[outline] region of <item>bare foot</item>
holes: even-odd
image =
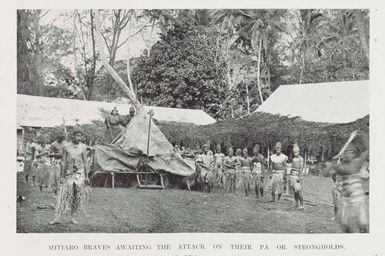
[[[77,222],[73,217],[71,220],[71,222],[74,224],[78,224],[78,220]]]

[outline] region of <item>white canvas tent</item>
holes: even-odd
[[[17,94],[17,125],[21,126],[38,127],[51,127],[63,125],[63,119],[66,125],[85,124],[90,123],[94,120],[104,120],[101,110],[111,111],[116,105],[120,114],[127,115],[129,112],[130,105],[126,104],[106,102],[91,101],[57,98],[43,97]],[[187,109],[145,106],[144,107],[146,110],[153,109],[157,120],[160,121],[171,121],[187,123],[192,123],[198,125],[204,125],[214,123],[217,121],[202,110],[194,109]]]
[[[253,113],[261,112],[286,116],[293,117],[297,116],[306,121],[333,123],[349,123],[361,118],[369,114],[369,81],[351,81],[347,82],[340,82],[320,83],[308,84],[282,85]]]

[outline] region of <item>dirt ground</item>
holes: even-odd
[[[185,232],[203,232],[220,233],[224,232],[239,233],[336,233],[340,232],[339,226],[332,218],[334,217],[331,192],[332,186],[331,178],[315,176],[306,176],[304,182],[304,197],[306,202],[304,210],[297,210],[291,197],[286,196],[279,202],[268,202],[271,196],[267,195],[262,199],[236,194],[227,193],[220,189],[215,189],[213,193],[189,192],[185,190],[170,189],[162,190],[143,190],[136,188],[92,188],[92,194],[91,203],[85,215],[80,215],[76,218],[80,224],[75,225],[70,223],[68,218],[64,218],[60,224],[54,225],[47,224],[53,219],[54,213],[55,195],[50,191],[39,192],[38,187],[32,187],[23,180],[22,174],[18,174],[17,194],[25,197],[25,201],[17,202],[17,232],[24,233],[45,233],[49,232],[58,233],[84,232],[97,233],[162,233]]]

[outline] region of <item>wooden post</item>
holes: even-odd
[[[307,174],[306,175],[308,174],[306,170],[307,166],[307,150],[305,150],[304,161],[304,167],[303,174]]]
[[[111,180],[112,189],[116,188],[115,187],[115,177],[114,172],[109,173],[111,174],[111,176],[112,182]]]
[[[147,157],[146,166],[145,183],[146,183],[145,186],[149,185],[148,184],[148,173],[147,175],[148,169],[149,156],[150,144],[151,127],[152,116],[153,118],[154,112],[152,109],[148,112],[149,116],[149,125],[148,132],[147,149]]]
[[[162,188],[165,189],[163,178],[163,174],[160,174],[160,179]]]
[[[140,187],[141,187],[140,178],[139,179],[139,174],[136,174],[138,185]]]
[[[104,188],[106,188],[107,184],[108,176],[106,176],[105,183],[104,184]]]

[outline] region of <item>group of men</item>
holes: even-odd
[[[249,156],[247,148],[235,150],[235,156],[232,146],[227,151],[227,157],[222,153],[220,145],[217,145],[215,153],[209,150],[209,146],[207,144],[203,146],[203,152],[196,159],[197,173],[206,178],[202,181],[208,182],[211,177],[214,183],[220,186],[230,192],[234,192],[240,188],[248,196],[252,187],[257,197],[264,196],[264,190],[271,191],[271,201],[277,201],[281,199],[282,194],[288,191],[294,198],[295,204],[298,209],[303,209],[304,200],[303,197],[303,180],[304,160],[300,155],[300,150],[298,144],[294,144],[293,149],[293,157],[288,165],[289,158],[282,151],[282,144],[278,141],[275,146],[275,153],[270,156],[267,160],[259,153],[260,149],[258,144],[254,146],[252,155]],[[363,187],[362,174],[361,174],[363,166],[367,163],[369,155],[367,137],[362,136],[364,149],[360,154],[358,148],[348,141],[339,154],[334,158],[339,160],[337,161],[328,162],[324,171],[325,175],[331,175],[335,183],[333,191],[335,211],[335,217],[341,226],[344,232],[368,232],[368,206]],[[353,138],[359,133],[353,132],[351,137]],[[265,181],[266,175],[270,177]]]
[[[296,142],[293,146],[293,159],[289,159],[282,151],[282,144],[278,141],[275,146],[275,152],[266,159],[260,152],[260,146],[256,143],[250,156],[247,148],[234,150],[231,146],[227,151],[227,155],[223,154],[220,144],[216,145],[215,153],[210,150],[208,144],[203,145],[201,154],[195,157],[196,170],[195,177],[200,178],[201,182],[208,185],[209,189],[216,185],[223,188],[230,193],[240,189],[248,197],[254,189],[256,197],[264,197],[264,191],[271,191],[271,201],[279,201],[284,193],[290,193],[294,198],[295,206],[299,209],[304,209],[303,188],[304,159],[300,155],[300,148]],[[75,127],[72,133],[72,141],[67,143],[65,131],[60,131],[55,142],[49,145],[47,137],[43,135],[39,136],[37,141],[30,141],[26,144],[24,173],[27,184],[32,178],[32,186],[38,185],[40,191],[50,187],[57,196],[57,200],[54,219],[50,224],[55,224],[59,222],[63,214],[69,212],[73,223],[78,223],[74,218],[75,213],[83,210],[89,199],[90,192],[88,175],[90,167],[88,163],[86,154],[87,148],[81,141],[84,134],[79,127]],[[363,163],[368,160],[368,142],[364,141],[365,150],[361,154],[348,142],[337,156],[338,160],[327,164],[324,174],[331,174],[336,187],[333,189],[336,218],[345,232],[368,232],[368,216],[362,184],[359,174]],[[121,131],[120,125],[126,126],[135,114],[135,110],[131,107],[129,116],[120,116],[115,107],[105,121],[107,128],[107,136],[112,141]],[[354,132],[353,137],[358,134]]]
[[[78,223],[74,218],[74,214],[79,210],[83,210],[89,199],[90,190],[88,186],[89,182],[88,177],[89,167],[87,163],[86,149],[86,145],[81,143],[83,132],[80,128],[75,127],[72,133],[72,141],[67,143],[65,131],[60,131],[57,135],[57,139],[53,144],[48,144],[49,138],[44,134],[38,136],[37,144],[32,140],[26,143],[25,158],[24,173],[27,184],[32,176],[32,186],[38,185],[41,192],[46,188],[52,188],[53,192],[57,195],[57,200],[55,210],[55,219],[49,224],[55,224],[59,222],[63,214],[69,212],[73,223]]]
[[[297,209],[303,209],[302,180],[304,161],[300,154],[300,150],[297,144],[294,145],[293,151],[294,157],[291,161],[291,168],[288,167],[288,157],[282,153],[282,144],[278,141],[275,146],[275,153],[267,159],[260,153],[260,147],[257,143],[253,148],[253,154],[250,156],[247,148],[236,150],[234,156],[234,150],[231,146],[227,151],[227,157],[222,152],[221,147],[218,143],[214,154],[206,143],[202,148],[203,152],[196,159],[197,175],[203,177],[203,182],[208,183],[208,187],[215,185],[219,186],[230,192],[234,192],[240,188],[249,197],[253,188],[257,198],[264,196],[264,191],[267,190],[271,192],[272,201],[276,201],[280,200],[284,190],[291,193],[294,197],[295,202]],[[271,174],[268,180],[264,178],[267,172]]]

